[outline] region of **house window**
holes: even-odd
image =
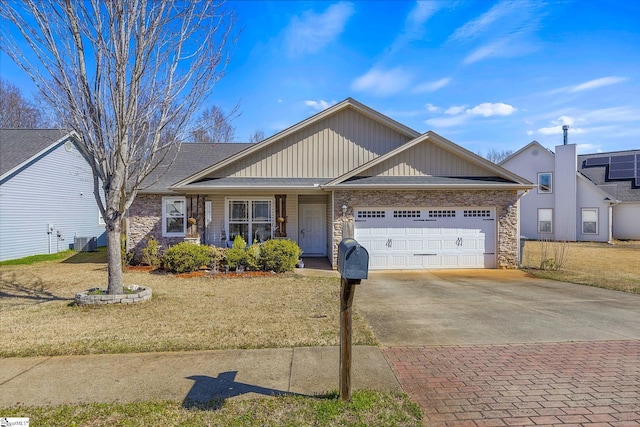
[[[598,234],[598,208],[583,208],[582,211],[582,234]]]
[[[98,209],[98,225],[101,226],[105,226],[106,224],[102,215],[100,211],[100,209]]]
[[[542,234],[551,233],[553,230],[552,225],[553,209],[538,209],[538,232]]]
[[[272,238],[273,210],[273,200],[228,200],[228,228],[230,241],[233,241],[238,234],[249,244],[262,242]]]
[[[164,237],[184,237],[186,233],[186,198],[182,197],[163,197],[162,202],[162,232]]]
[[[547,172],[545,173],[538,173],[538,193],[552,193],[552,173]]]

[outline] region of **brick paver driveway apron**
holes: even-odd
[[[428,426],[506,426],[515,425],[640,426],[640,296],[526,277],[522,272],[469,272],[373,273],[356,294],[355,305],[375,331],[382,345],[384,354],[405,391],[421,406]]]

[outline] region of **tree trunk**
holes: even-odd
[[[107,291],[108,295],[123,294],[123,278],[121,252],[121,231],[119,221],[113,221],[113,223],[107,226],[107,242],[108,264],[108,286]]]

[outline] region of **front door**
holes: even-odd
[[[298,241],[304,256],[326,256],[326,237],[327,233],[326,222],[326,205],[322,204],[306,204],[300,206],[300,220]]]

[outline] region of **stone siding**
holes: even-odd
[[[356,190],[352,191],[334,191],[333,254],[333,267],[337,266],[337,248],[342,239],[343,219],[341,208],[345,204],[348,208],[345,221],[353,222],[353,208],[390,206],[395,207],[465,207],[469,206],[486,207],[495,207],[498,222],[497,251],[496,263],[498,268],[517,268],[519,251],[518,244],[518,223],[517,192],[513,190],[413,190],[402,191],[368,190]]]
[[[128,229],[128,236],[129,248],[133,249],[138,256],[142,248],[146,247],[146,238],[153,236],[159,243],[161,252],[176,244],[184,241],[185,237],[162,237],[162,195],[155,195],[143,194],[137,196],[133,204],[129,209],[128,218],[129,222]],[[196,226],[198,236],[202,237],[204,220],[204,197],[187,196],[186,200],[187,213],[187,217],[196,216],[197,210],[197,222]],[[190,228],[187,224],[187,232]]]

